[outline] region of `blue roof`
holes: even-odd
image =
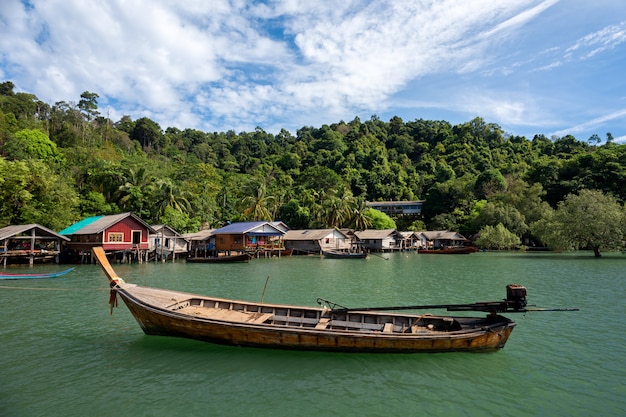
[[[96,216],[86,218],[60,231],[59,234],[64,235],[71,235],[77,232],[83,228],[87,226],[92,224],[103,217],[105,217],[102,215]]]

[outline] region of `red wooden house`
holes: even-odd
[[[154,229],[140,218],[132,213],[128,212],[114,215],[89,217],[63,230],[58,233],[69,237],[71,241],[66,243],[66,247],[69,251],[84,252],[91,254],[92,247],[102,246],[107,253],[120,253],[130,255],[140,261],[147,258],[149,246],[149,234],[156,233]]]

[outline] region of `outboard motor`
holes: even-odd
[[[527,290],[524,286],[517,284],[510,284],[506,286],[507,296],[506,301],[509,307],[513,308],[515,310],[524,310],[527,305],[527,301],[526,298],[527,294]]]

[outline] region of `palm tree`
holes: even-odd
[[[175,184],[168,178],[164,179],[159,179],[151,188],[153,196],[153,203],[152,207],[156,208],[155,213],[154,212],[155,218],[163,215],[167,207],[169,207],[179,212],[188,214],[191,206],[187,197],[189,193],[183,190]]]
[[[355,230],[361,231],[367,229],[372,226],[372,220],[367,214],[368,208],[365,201],[363,199],[359,199],[356,204],[353,208],[351,215],[351,223]]]
[[[149,175],[144,167],[140,167],[139,169],[130,168],[123,178],[123,184],[118,187],[117,199],[119,207],[132,211],[141,216],[145,215],[144,211],[145,197],[144,189],[146,191],[152,182],[153,178]]]
[[[327,197],[323,203],[323,211],[325,214],[325,222],[327,226],[336,227],[341,227],[350,218],[351,208],[354,204],[355,199],[349,189],[343,189],[340,193],[335,190],[329,190]]]
[[[249,220],[263,220],[272,221],[272,214],[274,210],[273,204],[276,199],[272,196],[266,196],[266,187],[264,183],[259,181],[254,195],[248,195],[242,199],[242,204],[245,206],[244,213],[245,218]]]

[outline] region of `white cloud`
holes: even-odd
[[[626,42],[626,22],[622,22],[615,25],[610,25],[598,31],[596,31],[580,39],[572,46],[565,51],[566,54],[572,54],[580,51],[581,59],[586,59],[598,54],[614,48],[622,43]]]
[[[574,135],[582,132],[587,132],[591,130],[596,129],[606,123],[606,122],[624,119],[626,119],[626,109],[622,109],[609,113],[585,122],[581,124],[557,131],[551,135],[560,136],[570,134]],[[617,139],[621,141],[621,137]]]
[[[111,0],[100,2],[85,2],[77,0],[31,0],[32,8],[25,13],[22,1],[6,0],[0,13],[0,48],[3,52],[0,70],[23,90],[33,92],[46,101],[77,100],[84,90],[97,92],[103,105],[114,103],[113,115],[131,114],[135,119],[147,115],[165,127],[172,125],[210,130],[249,129],[257,125],[291,127],[351,118],[362,111],[379,112],[396,105],[392,96],[407,86],[433,74],[465,75],[488,69],[494,58],[489,49],[558,3],[554,0],[465,0],[440,0],[432,2],[347,0],[340,2],[316,2],[308,0],[279,0],[254,3],[238,0],[168,2],[164,0]],[[522,96],[501,98],[490,92],[472,103],[416,97],[408,102],[428,101],[434,106],[454,108],[517,123],[537,112],[532,101]],[[583,41],[596,49],[618,45],[623,24]]]

